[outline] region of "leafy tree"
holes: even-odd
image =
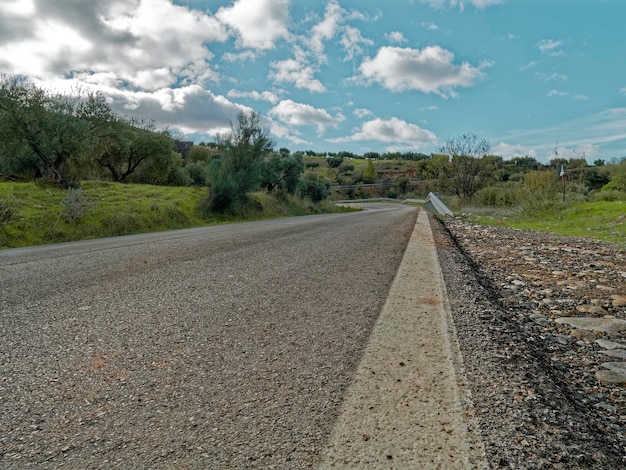
[[[0,158],[4,166],[24,170],[28,168],[37,177],[46,177],[66,187],[70,187],[73,183],[68,164],[82,150],[87,123],[77,117],[77,100],[64,95],[48,93],[22,78],[17,77],[1,76],[0,81],[0,141],[3,145],[0,149]]]
[[[342,156],[337,156],[333,157],[327,158],[327,162],[329,167],[332,168],[338,168],[342,163],[344,159]]]
[[[266,188],[269,192],[278,189],[282,189],[291,195],[295,192],[304,169],[304,162],[301,154],[295,154],[291,155],[288,153],[281,152],[277,153],[273,153],[264,161],[261,172],[261,186]]]
[[[377,173],[372,160],[368,160],[366,169],[364,172],[363,177],[363,181],[366,183],[374,183],[376,180]]]
[[[213,160],[209,174],[210,192],[208,199],[204,205],[208,211],[221,213],[237,211],[237,206],[245,202],[246,194],[259,188],[261,181],[261,172],[265,158],[272,152],[273,144],[266,129],[262,127],[260,116],[257,112],[246,113],[240,112],[237,116],[237,126],[231,124],[231,132],[218,137],[218,142],[223,149],[222,158]]]
[[[298,194],[302,197],[309,197],[314,202],[319,202],[330,196],[330,188],[331,186],[329,181],[325,179],[312,177],[305,177],[299,184],[297,190]]]
[[[446,155],[450,158],[448,164],[440,166],[440,184],[443,189],[453,192],[464,201],[470,202],[477,191],[483,188],[494,178],[495,166],[495,160],[488,155],[491,149],[489,142],[472,133],[453,138],[447,140],[440,150],[441,154]]]

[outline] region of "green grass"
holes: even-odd
[[[518,228],[545,231],[565,235],[588,237],[616,243],[622,245],[626,245],[626,201],[601,201],[597,202],[587,202],[575,203],[559,211],[549,212],[533,217],[518,215],[503,217],[499,217],[491,215],[477,215],[476,220],[481,223],[503,225]]]
[[[198,203],[206,194],[206,189],[198,188],[124,184],[108,182],[84,182],[82,186],[83,194],[89,201],[91,206],[83,218],[76,222],[68,223],[63,216],[64,207],[61,203],[67,195],[67,191],[54,187],[47,187],[32,183],[0,182],[0,200],[8,203],[17,210],[17,215],[11,222],[0,228],[0,248],[11,248],[79,240],[195,227],[236,221],[342,211],[347,210],[327,204],[315,205],[306,200],[290,197],[280,200],[266,193],[255,193],[249,196],[253,203],[247,212],[237,217],[218,215],[207,220],[200,217],[197,209]]]

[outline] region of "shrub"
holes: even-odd
[[[3,229],[5,225],[9,224],[15,219],[17,215],[17,211],[15,207],[11,204],[9,202],[0,200],[0,229]]]
[[[305,177],[300,183],[296,192],[302,197],[309,197],[314,202],[319,202],[330,196],[330,181],[323,179],[318,179],[310,177]]]
[[[475,195],[475,201],[479,206],[500,207],[511,207],[515,205],[519,202],[520,189],[519,185],[509,184],[503,184],[505,185],[491,186],[479,190]]]
[[[84,217],[89,210],[95,206],[83,193],[82,188],[77,188],[68,190],[65,198],[61,202],[64,208],[61,215],[66,222],[71,223],[76,223],[83,217]]]

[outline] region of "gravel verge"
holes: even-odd
[[[468,409],[479,426],[490,468],[539,469],[613,469],[626,467],[624,428],[626,422],[625,391],[623,383],[607,383],[599,380],[598,375],[607,359],[600,344],[626,344],[625,332],[603,332],[573,328],[556,320],[575,317],[597,318],[603,321],[626,318],[626,311],[618,299],[625,295],[626,252],[615,245],[581,238],[563,237],[540,232],[474,225],[469,220],[457,218],[433,224],[440,260],[464,362],[464,374],[473,399],[473,408]]]

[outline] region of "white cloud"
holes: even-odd
[[[3,14],[18,17],[27,17],[32,15],[36,12],[36,8],[35,4],[33,0],[4,0],[2,4],[0,4],[0,12]]]
[[[554,96],[558,97],[571,98],[577,100],[587,100],[588,96],[566,92],[563,92],[555,89],[551,89],[547,94],[548,97],[554,97]]]
[[[424,22],[420,25],[426,29],[428,30],[435,31],[439,29],[439,27],[437,24],[430,22]]]
[[[429,4],[431,7],[440,9],[447,6],[453,8],[457,7],[460,11],[464,10],[466,4],[470,4],[479,9],[487,8],[487,7],[498,4],[503,2],[503,0],[419,0],[423,3]]]
[[[504,158],[510,158],[523,156],[527,156],[533,158],[537,158],[537,151],[532,147],[519,144],[511,144],[503,142],[500,142],[492,148],[492,152],[494,155],[498,155]]]
[[[216,12],[216,17],[235,31],[238,45],[243,48],[260,49],[274,49],[276,40],[289,37],[288,27],[289,17],[289,0],[237,0],[232,7],[222,7]]]
[[[559,40],[543,39],[536,44],[542,54],[553,56],[564,55],[563,51],[558,49],[563,45],[563,42]]]
[[[407,41],[402,32],[397,31],[393,31],[385,34],[385,38],[390,42],[395,43],[403,43]]]
[[[329,141],[338,143],[342,142],[361,141],[375,141],[399,144],[408,144],[416,148],[437,143],[437,139],[434,133],[395,117],[385,120],[378,118],[363,123],[360,129],[350,136],[333,139],[329,139]]]
[[[361,55],[363,52],[363,48],[361,45],[369,46],[374,44],[373,41],[363,37],[358,29],[350,26],[346,26],[342,34],[341,43],[346,52],[345,61],[352,60],[356,54]]]
[[[482,74],[480,67],[475,67],[465,62],[459,65],[453,64],[454,54],[438,46],[431,46],[420,49],[390,47],[381,47],[374,59],[366,58],[362,63],[359,69],[363,77],[368,80],[379,83],[384,87],[392,91],[419,90],[425,93],[435,93],[443,97],[456,96],[454,89],[461,86],[466,87],[471,86]]]
[[[359,118],[364,118],[362,117],[368,116],[373,114],[370,110],[362,108],[358,108],[354,110],[353,111],[353,115]]]
[[[326,59],[324,55],[324,42],[333,38],[336,34],[341,23],[343,23],[343,17],[345,11],[336,0],[332,0],[326,5],[324,19],[313,27],[311,30],[311,36],[309,42],[309,46],[321,62],[326,62]]]
[[[326,110],[314,107],[310,105],[301,103],[297,103],[291,100],[283,100],[269,111],[268,115],[276,119],[289,126],[306,126],[311,125],[316,126],[318,133],[322,133],[329,126],[335,127],[346,118],[340,114],[335,117],[331,116]]]
[[[618,91],[622,94],[626,95],[626,86],[622,88]]]
[[[269,77],[277,83],[292,84],[297,88],[306,89],[312,92],[322,93],[327,91],[325,86],[318,80],[313,77],[315,70],[301,60],[295,59],[288,59],[270,63],[271,71]]]
[[[260,92],[255,91],[247,92],[243,92],[232,89],[226,94],[230,98],[246,98],[251,99],[257,101],[266,101],[272,104],[278,103],[279,97],[274,93],[268,91]]]
[[[48,0],[34,4],[36,8],[25,21],[13,22],[11,33],[0,46],[0,68],[9,73],[26,75],[43,79],[53,79],[60,76],[99,74],[114,72],[119,80],[139,89],[157,89],[165,84],[170,85],[182,78],[183,84],[215,79],[218,75],[208,67],[212,55],[205,44],[228,39],[227,32],[215,18],[195,10],[173,4],[167,0],[143,0],[139,2],[123,2],[112,0],[89,2],[58,0]]]
[[[240,53],[236,53],[228,52],[222,55],[222,59],[228,62],[238,62],[251,61],[257,58],[257,53],[251,50],[247,50]]]

